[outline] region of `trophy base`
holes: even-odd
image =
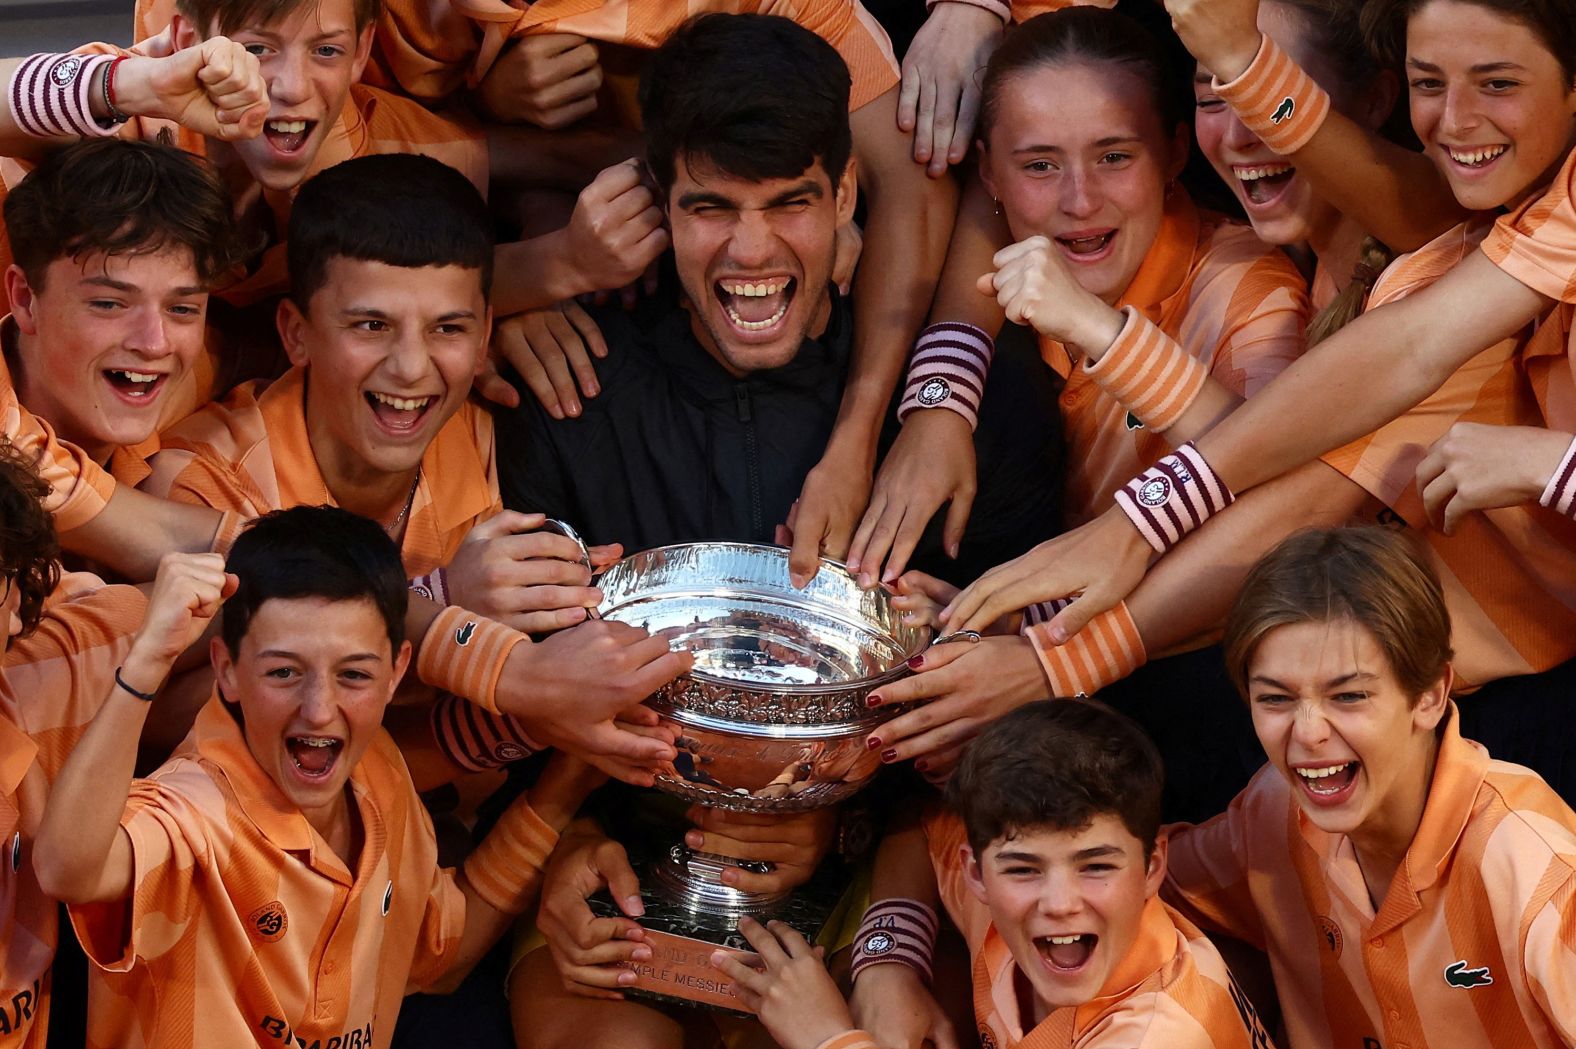
[[[645,913],[639,920],[654,955],[648,962],[625,964],[638,975],[635,984],[623,990],[637,997],[749,1015],[726,977],[708,962],[713,951],[727,949],[753,962],[751,947],[738,930],[738,919],[746,914],[761,922],[784,921],[813,943],[837,908],[847,884],[846,867],[835,860],[824,863],[806,884],[788,893],[762,894],[746,893],[706,881],[709,871],[694,870],[702,853],[688,858],[692,873],[685,877],[684,866],[671,852],[658,856],[631,855],[632,865],[641,882]],[[602,917],[623,915],[605,891],[587,901],[593,912]]]

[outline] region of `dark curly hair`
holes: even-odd
[[[42,503],[50,490],[20,451],[0,436],[0,572],[9,587],[17,588],[20,594],[18,614],[24,634],[33,631],[41,617],[45,600],[59,580],[59,548],[52,518]]]

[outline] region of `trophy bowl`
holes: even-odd
[[[659,547],[624,558],[600,576],[602,618],[644,627],[695,657],[694,670],[659,690],[647,702],[677,734],[678,760],[658,775],[657,785],[668,792],[705,805],[747,812],[800,812],[832,804],[854,795],[879,770],[880,760],[864,744],[870,731],[895,712],[867,708],[867,693],[908,673],[907,661],[929,644],[930,628],[905,625],[884,589],[861,590],[841,564],[824,559],[816,578],[802,591],[789,584],[787,549],[765,545],[713,542]]]

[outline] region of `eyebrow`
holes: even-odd
[[[79,281],[79,285],[102,287],[125,292],[136,292],[140,290],[138,286],[127,282],[121,281],[105,276],[84,277]],[[173,289],[177,297],[184,297],[201,293],[207,289],[200,285],[184,286]]]
[[[1380,679],[1378,674],[1367,671],[1358,670],[1326,680],[1322,686],[1326,688],[1332,688],[1360,681],[1376,681]],[[1295,691],[1292,687],[1266,675],[1256,675],[1250,675],[1249,682],[1254,683],[1265,684],[1286,691]]]
[[[1497,72],[1514,71],[1520,71],[1525,72],[1525,67],[1513,61],[1505,60],[1496,62],[1484,63],[1471,66],[1468,71],[1471,74],[1479,75]],[[1414,58],[1408,58],[1406,63],[1408,67],[1427,72],[1440,72],[1442,67]]]
[[[699,190],[682,193],[677,202],[678,207],[686,209],[702,205],[711,205],[737,209],[740,205],[735,201],[721,194],[711,191]],[[780,206],[800,197],[809,196],[821,200],[825,195],[819,184],[809,178],[771,198],[765,205],[767,208]]]
[[[381,320],[393,320],[393,316],[383,310],[371,307],[351,306],[339,311],[342,317],[370,318]],[[477,316],[474,310],[462,310],[449,311],[433,319],[432,323],[439,323],[453,320],[466,319],[475,320]]]
[[[243,26],[232,30],[236,34],[243,33],[261,38],[271,42],[277,42],[283,39],[279,33],[266,28]],[[339,37],[354,36],[353,31],[347,27],[326,30],[308,38],[310,42]]]
[[[1083,861],[1115,855],[1121,855],[1122,851],[1118,846],[1106,844],[1080,850],[1072,857],[1076,861]]]
[[[295,660],[301,660],[300,654],[289,650],[269,649],[257,653],[257,658],[281,658]],[[343,657],[337,661],[339,663],[377,661],[382,658],[378,653],[362,652]]]
[[[1137,135],[1118,135],[1104,137],[1091,144],[1098,148],[1108,148],[1112,146],[1133,143],[1142,143],[1142,138]],[[1066,152],[1064,147],[1046,144],[1038,144],[1019,148],[1012,151],[1013,155],[1052,152]]]

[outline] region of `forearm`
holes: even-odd
[[[637,134],[616,129],[581,127],[545,130],[527,125],[488,123],[485,128],[489,153],[489,171],[493,187],[558,190],[572,195],[578,193],[605,168],[641,154],[643,144]]]
[[[605,290],[592,287],[573,265],[568,250],[566,230],[560,230],[524,240],[500,244],[495,249],[494,269],[495,277],[490,300],[495,314],[501,318],[528,310],[542,308],[587,292]]]
[[[1156,562],[1126,602],[1150,658],[1193,645],[1216,634],[1235,600],[1246,575],[1262,556],[1292,533],[1308,527],[1338,527],[1355,518],[1371,498],[1365,490],[1324,462],[1313,462],[1249,492]]]
[[[1373,431],[1420,403],[1473,355],[1520,330],[1543,310],[1547,301],[1498,269],[1477,251],[1434,284],[1413,295],[1368,312],[1307,353],[1199,440],[1197,447],[1222,481],[1238,494]]]
[[[873,865],[870,894],[871,903],[897,898],[912,899],[938,911],[941,901],[930,859],[923,827],[918,822],[905,822],[889,831],[883,838],[877,850]]]
[[[120,833],[120,819],[132,784],[139,741],[151,705],[113,684],[101,708],[64,765],[52,789],[37,842],[34,862],[40,884],[48,894],[69,904],[110,901],[123,896],[131,881],[129,847]],[[168,674],[169,666],[142,657],[134,647],[119,672],[138,691],[156,692]]]
[[[117,485],[105,508],[88,522],[59,536],[63,548],[106,565],[133,582],[153,579],[161,558],[172,551],[200,552],[212,549],[222,515],[213,509],[164,500],[124,485]]]
[[[994,298],[979,291],[975,284],[981,275],[994,272],[993,255],[1012,242],[1012,235],[992,198],[977,174],[971,173],[965,182],[957,216],[929,316],[931,323],[951,321],[971,324],[995,338],[1005,322],[1003,310]]]
[[[951,179],[929,179],[902,149],[892,151],[892,139],[901,147],[903,138],[896,132],[891,97],[894,91],[853,114],[861,184],[868,202],[868,231],[854,284],[855,318],[855,349],[833,439],[852,436],[867,445],[871,455],[893,391],[936,289],[956,213],[957,189]],[[871,129],[870,121],[885,121],[885,127]]]

